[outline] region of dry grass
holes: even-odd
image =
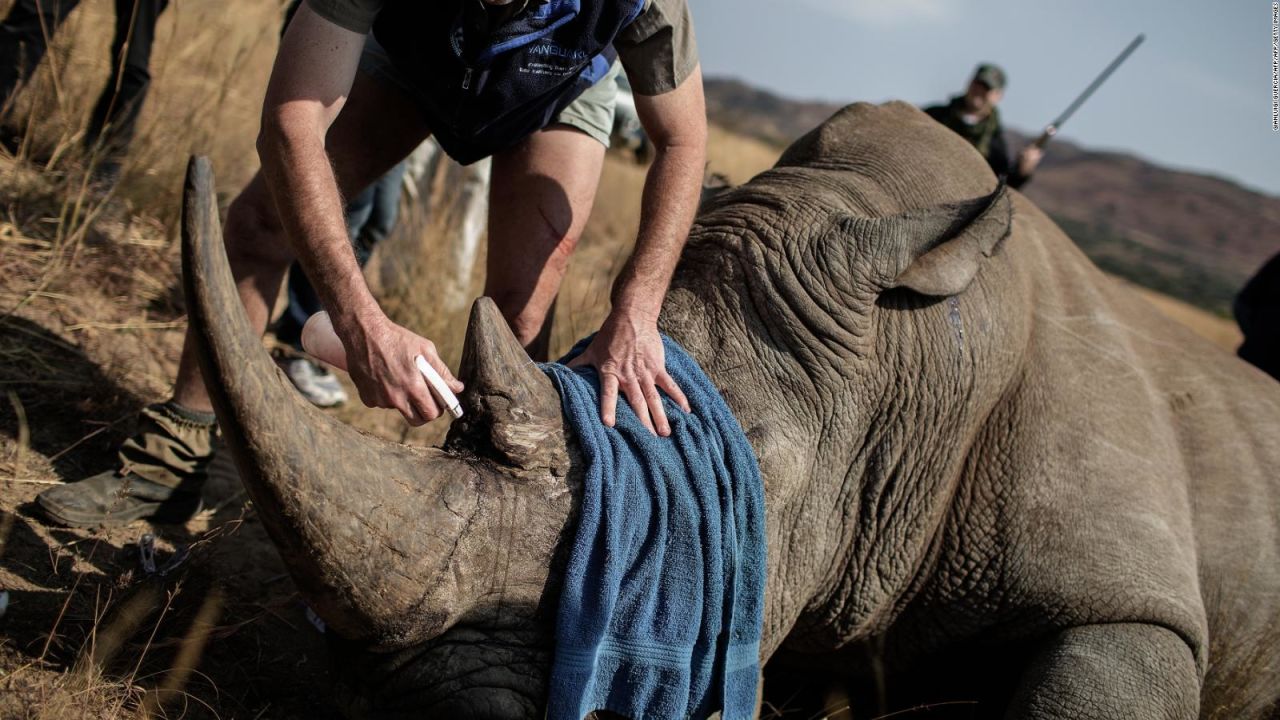
[[[188,155],[195,151],[215,157],[224,189],[241,186],[256,168],[255,139],[259,106],[277,43],[283,8],[281,1],[227,3],[216,0],[188,0],[172,3],[158,23],[151,65],[152,85],[117,193],[130,211],[137,210],[160,220],[169,231],[175,228],[181,179]],[[38,160],[45,169],[83,181],[96,159],[80,151],[87,116],[109,76],[108,56],[115,5],[107,0],[84,0],[55,36],[47,58],[17,101],[14,119],[27,132],[22,155]]]
[[[214,156],[224,192],[242,184],[254,170],[257,113],[282,15],[280,3],[226,3],[198,0],[174,3],[160,22],[152,67],[154,82],[121,183],[107,194],[92,181],[96,158],[80,149],[85,118],[106,78],[112,2],[86,0],[58,33],[47,61],[21,96],[15,116],[28,130],[17,158],[0,157],[0,440],[0,587],[10,593],[10,606],[0,625],[0,717],[51,718],[212,717],[311,717],[323,712],[319,639],[305,629],[295,594],[251,510],[245,518],[235,475],[222,468],[213,482],[218,509],[204,512],[184,528],[158,528],[157,549],[163,559],[193,547],[191,558],[173,575],[143,577],[134,547],[145,526],[93,533],[46,528],[29,506],[37,491],[109,467],[115,445],[128,434],[138,407],[168,395],[185,322],[177,275],[176,223],[182,169],[193,150]],[[226,577],[245,583],[223,590]]]

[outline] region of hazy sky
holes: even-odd
[[[902,99],[920,104],[941,101],[963,89],[978,61],[1001,63],[1010,77],[1002,110],[1007,125],[1029,131],[1038,130],[1059,114],[1137,33],[1146,33],[1147,41],[1066,125],[1062,135],[1091,148],[1129,151],[1163,164],[1226,176],[1253,188],[1280,196],[1280,133],[1271,130],[1271,0],[895,0],[691,0],[705,75],[731,75],[787,96],[840,101]]]

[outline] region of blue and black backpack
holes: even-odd
[[[495,27],[487,27],[486,7],[478,0],[389,0],[376,18],[373,30],[375,38],[386,50],[396,67],[420,89],[422,108],[436,141],[455,160],[465,165],[508,148],[551,123],[556,115],[607,73],[616,57],[612,44],[617,34],[640,14],[646,0],[530,0],[530,6]]]

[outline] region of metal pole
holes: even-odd
[[[1093,81],[1066,109],[1062,114],[1046,127],[1044,131],[1034,144],[1039,147],[1043,147],[1058,131],[1061,127],[1078,109],[1138,47],[1145,39],[1145,34],[1139,34]]]

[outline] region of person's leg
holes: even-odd
[[[509,151],[493,156],[489,211],[489,246],[485,294],[493,298],[533,360],[547,360],[552,315],[556,296],[570,256],[590,214],[610,137],[618,88],[619,63],[615,62],[607,74],[557,115],[556,123]]]
[[[125,153],[134,135],[138,118],[150,84],[149,62],[159,16],[167,6],[169,0],[115,0],[115,35],[111,50],[111,72],[91,116],[85,140],[86,145],[91,148],[100,142],[107,157]]]
[[[37,501],[48,516],[64,524],[84,526],[113,525],[149,516],[181,521],[195,511],[209,458],[212,427],[211,404],[198,368],[195,346],[189,334],[183,348],[173,399],[161,407],[168,422],[142,422],[137,434],[120,449],[121,468],[42,492]],[[345,192],[365,186],[402,159],[427,136],[428,131],[417,109],[405,94],[359,73],[344,110],[330,129],[326,143],[340,188]],[[228,256],[249,321],[260,334],[264,331],[271,307],[292,257],[263,178],[258,174],[236,198],[229,211],[224,233]]]
[[[275,328],[277,342],[290,346],[292,351],[282,348],[272,351],[275,361],[298,391],[310,402],[321,407],[333,407],[347,402],[347,395],[337,378],[321,363],[306,356],[301,342],[302,328],[312,315],[324,309],[317,293],[299,262],[294,261],[289,270],[286,295],[287,304]]]
[[[0,26],[0,112],[7,110],[17,86],[29,79],[47,50],[47,43],[63,20],[78,4],[80,0],[16,0]]]
[[[299,262],[294,261],[288,271],[286,298],[287,305],[276,327],[275,333],[277,340],[290,345],[301,351],[301,331],[303,326],[312,315],[324,309],[319,298]]]
[[[373,212],[377,186],[380,181],[379,179],[348,200],[345,210],[347,226],[350,239],[354,248],[362,229],[369,220]]]
[[[606,150],[598,140],[578,130],[558,124],[537,133],[513,149],[494,156],[490,194],[488,254],[485,294],[493,298],[522,344],[535,360],[546,360],[549,337],[549,315],[572,252],[591,212]]]
[[[391,234],[397,221],[400,201],[407,162],[401,162],[385,174],[368,189],[371,194],[368,214],[360,228],[353,235],[354,248],[358,262],[363,266],[368,260],[375,246]]]

